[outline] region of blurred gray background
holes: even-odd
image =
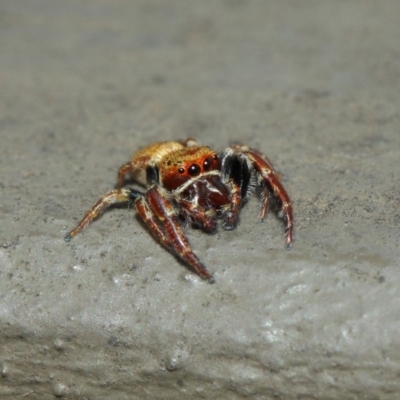
[[[400,132],[400,4],[397,0],[267,1],[92,0],[84,1],[27,0],[9,1],[0,2],[0,397],[14,399],[188,399],[391,399],[400,398],[400,286],[399,253],[400,192],[399,188]],[[115,186],[117,170],[134,151],[157,140],[175,140],[190,136],[218,150],[238,141],[264,151],[281,173],[294,205],[296,241],[291,251],[283,249],[283,224],[271,212],[265,223],[257,222],[259,201],[252,198],[243,210],[239,229],[210,236],[193,229],[185,230],[196,253],[218,280],[214,286],[202,281],[154,241],[130,208],[112,209],[68,244],[62,239],[99,196]]]

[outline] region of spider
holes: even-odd
[[[217,219],[221,219],[224,230],[232,230],[237,226],[240,209],[248,195],[257,187],[262,200],[261,210],[259,216],[260,220],[264,220],[268,211],[270,194],[277,198],[280,209],[278,214],[286,224],[285,243],[289,248],[293,241],[293,212],[289,197],[280,180],[280,176],[274,169],[270,161],[258,151],[242,145],[233,145],[218,154],[209,147],[201,146],[192,138],[181,141],[156,142],[134,153],[130,160],[119,168],[116,189],[106,193],[89,209],[76,227],[64,237],[68,242],[111,205],[115,203],[126,203],[134,205],[138,214],[158,241],[190,267],[202,278],[214,283],[214,278],[194,253],[181,227],[180,219],[195,228],[199,228],[208,233],[216,231]],[[126,175],[130,175],[134,181],[147,189],[143,192],[133,188],[124,187]]]

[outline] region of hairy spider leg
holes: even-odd
[[[209,281],[209,283],[214,283],[215,279],[207,270],[194,253],[180,226],[178,219],[175,214],[175,211],[171,203],[166,199],[165,195],[157,185],[154,185],[143,195],[135,197],[135,206],[139,215],[157,239],[176,255],[192,268],[200,277]]]
[[[166,247],[169,248],[171,247],[171,243],[164,230],[160,225],[159,221],[151,210],[144,196],[139,196],[135,202],[135,207],[139,215],[145,224],[159,241]]]
[[[225,214],[223,224],[223,228],[226,230],[231,230],[235,229],[238,223],[239,215],[240,208],[242,200],[240,186],[234,182],[231,182],[231,186],[230,191],[231,194],[229,207]]]
[[[279,179],[279,174],[276,173],[271,163],[267,158],[257,151],[253,149],[245,148],[243,152],[251,161],[261,180],[267,186],[274,196],[279,199],[281,208],[278,214],[279,217],[283,218],[286,223],[285,243],[289,248],[293,242],[293,211],[289,196],[281,183]],[[269,201],[267,193],[264,192],[262,208],[260,214],[261,218],[263,219],[268,209]]]
[[[100,215],[111,205],[115,203],[122,202],[126,202],[131,201],[130,196],[130,189],[117,189],[108,192],[99,198],[99,200],[88,210],[75,229],[74,229],[67,234],[64,239],[65,241],[69,241],[91,223],[95,219]]]
[[[236,153],[233,149],[229,148],[224,152],[222,153],[221,170],[221,179],[226,184],[230,191],[230,205],[225,214],[224,223],[224,230],[232,230],[237,226],[240,208],[247,195],[251,179],[251,172],[252,166],[248,159],[242,153]]]
[[[146,169],[147,164],[149,160],[149,157],[145,156],[129,161],[121,166],[118,171],[118,175],[116,187],[117,189],[121,188],[124,184],[124,179],[127,174],[132,174],[134,178],[136,178],[141,184],[140,178],[134,175],[138,175]]]
[[[263,182],[259,182],[260,188],[260,194],[262,203],[259,215],[259,219],[263,222],[265,219],[269,209],[269,191],[265,183]]]

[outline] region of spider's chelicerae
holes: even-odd
[[[139,215],[157,240],[189,266],[200,276],[213,284],[214,278],[194,253],[180,225],[180,220],[211,234],[216,229],[217,219],[222,219],[223,228],[230,231],[236,227],[240,209],[249,193],[256,187],[261,195],[262,203],[259,218],[263,221],[268,211],[270,194],[277,199],[279,207],[279,216],[283,218],[286,227],[285,242],[288,247],[293,243],[293,213],[289,197],[270,161],[258,151],[242,145],[233,145],[218,154],[210,147],[200,146],[193,138],[179,142],[175,141],[157,142],[133,154],[131,160],[120,167],[118,174],[117,188],[104,194],[84,216],[75,229],[65,236],[65,240],[69,241],[112,204],[117,203],[130,203],[134,205]],[[144,192],[131,188],[124,187],[124,177],[129,174],[138,183],[147,188]]]

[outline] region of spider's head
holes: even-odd
[[[174,190],[189,180],[207,172],[220,169],[220,163],[215,152],[211,148],[203,146],[202,147],[192,146],[174,152],[163,158],[159,164],[160,180],[162,186],[169,190]]]

